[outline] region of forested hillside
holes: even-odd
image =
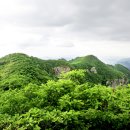
[[[39,59],[34,57],[30,57],[24,54],[18,53],[13,53],[15,54],[10,54],[0,59],[0,87],[4,89],[4,90],[8,90],[10,88],[16,88],[24,86],[30,83],[34,83],[39,85],[42,83],[46,83],[48,80],[56,78],[53,68],[57,66],[64,66],[68,65],[69,66],[67,62],[63,60],[49,60],[47,61]]]
[[[15,53],[6,56],[0,59],[0,130],[71,130],[105,130],[103,129],[112,130],[130,130],[130,120],[129,116],[130,110],[130,85],[128,84],[130,76],[130,71],[123,66],[118,64],[114,66],[105,64],[96,57],[91,55],[83,57],[79,57],[69,61],[63,59],[57,60],[43,60],[35,57],[31,57],[27,55],[19,53]]]
[[[101,61],[96,57],[92,55],[87,55],[89,56],[79,57],[78,57],[74,59],[69,61],[70,64],[74,66],[74,68],[79,69],[84,69],[88,71],[87,75],[90,75],[88,76],[92,78],[89,78],[89,81],[91,81],[95,83],[100,83],[104,85],[117,86],[115,85],[125,84],[129,83],[130,79],[130,70],[124,66],[120,64],[116,64],[115,66],[107,64],[106,64]],[[95,72],[94,70],[95,68]],[[93,73],[90,73],[91,72]]]
[[[127,59],[123,59],[117,62],[117,63],[122,65],[126,67],[130,70],[130,58],[125,58]]]
[[[18,53],[13,53],[15,54],[10,54],[0,59],[0,87],[4,89],[4,90],[8,90],[10,88],[14,89],[20,87],[24,86],[30,83],[34,83],[39,85],[42,83],[46,83],[48,80],[53,79],[57,79],[59,74],[63,71],[67,72],[71,70],[78,69],[82,69],[86,70],[86,81],[94,83],[100,83],[106,85],[107,82],[111,82],[115,80],[116,79],[121,79],[125,78],[126,79],[130,78],[130,71],[128,70],[124,67],[123,66],[119,68],[116,64],[115,68],[114,66],[110,66],[105,64],[96,57],[91,55],[90,56],[80,57],[73,59],[74,60],[67,61],[63,59],[57,60],[44,60],[34,57],[30,57],[24,54]]]

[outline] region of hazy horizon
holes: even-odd
[[[130,7],[129,9],[130,1],[128,0],[66,0],[18,0],[5,0],[0,2],[0,57],[4,56],[11,53],[19,52],[44,59],[57,59],[61,58],[70,59],[74,58],[78,56],[94,55],[106,63],[114,63],[119,60],[123,58],[129,58],[130,44]]]
[[[91,54],[85,55],[81,55],[73,57],[56,57],[58,58],[54,57],[56,58],[48,57],[42,57],[42,55],[38,57],[39,56],[31,55],[26,53],[20,52],[12,52],[14,53],[10,53],[2,56],[0,58],[2,58],[8,55],[13,54],[23,54],[27,55],[31,57],[31,56],[42,59],[43,60],[55,60],[64,59],[68,61],[72,60],[79,57],[83,57],[92,55],[98,58],[98,59],[106,64],[114,65],[119,63],[120,65],[120,62],[125,61],[130,59],[129,57],[127,58],[123,58],[115,57],[117,58],[109,57],[104,57],[106,58],[102,57],[99,57],[95,55]]]

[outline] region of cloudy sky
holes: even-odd
[[[69,59],[78,56],[82,56],[91,54],[95,55],[106,62],[110,60],[115,60],[126,57],[130,57],[130,4],[130,0],[1,0],[0,3],[0,57],[10,53],[19,52],[25,53],[29,55],[36,56],[41,58],[48,59],[61,58],[61,57]]]

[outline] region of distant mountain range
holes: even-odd
[[[65,72],[76,69],[82,69],[86,70],[86,81],[94,83],[100,83],[106,85],[106,83],[111,84],[112,84],[119,81],[124,82],[120,80],[123,79],[130,79],[130,71],[125,67],[119,64],[115,65],[116,66],[108,65],[99,60],[96,56],[90,55],[82,57],[78,57],[69,61],[64,60],[66,59],[52,60],[44,60],[24,54],[20,53],[14,53],[12,54],[7,55],[4,57],[0,58],[0,87],[5,90],[12,89],[25,86],[26,85],[30,83],[36,84],[40,84],[45,83],[49,80],[54,79],[54,80],[58,79],[59,74],[64,71]]]
[[[121,64],[126,67],[130,70],[130,58],[126,58],[124,59],[123,59],[119,61],[118,60],[118,64]]]

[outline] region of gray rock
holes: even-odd
[[[62,66],[58,66],[60,67],[55,67],[54,70],[55,74],[58,75],[59,75],[64,72],[65,73],[70,71],[71,70],[70,67],[64,66],[65,67]]]
[[[95,67],[92,67],[90,70],[92,73],[97,74],[97,71]]]

